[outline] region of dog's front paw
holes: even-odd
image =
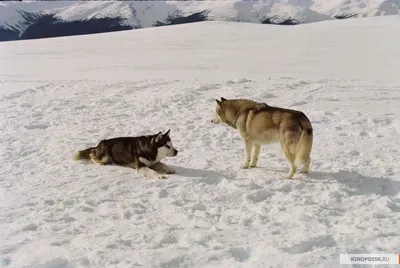
[[[241,167],[241,169],[248,169],[249,168],[249,164],[243,164],[239,167]]]
[[[168,174],[174,174],[177,172],[175,170],[171,169],[169,169],[167,173]]]
[[[308,174],[309,173],[309,169],[305,168],[304,168],[300,170],[299,173],[304,174]]]
[[[159,174],[157,175],[157,179],[164,179],[167,177],[165,175]]]
[[[255,163],[251,163],[249,167],[252,168],[256,167],[258,165]]]
[[[294,174],[287,174],[287,175],[282,177],[283,179],[288,180],[293,180],[294,178]]]

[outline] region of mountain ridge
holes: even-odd
[[[367,0],[356,1],[352,0],[347,1],[335,0],[326,1],[320,0],[268,0],[263,1],[113,1],[50,1],[36,2],[32,1],[16,2],[0,2],[0,41],[41,38],[85,34],[144,28],[195,22],[213,20],[285,25],[292,25],[317,22],[328,20],[390,15],[396,15],[400,13],[400,0],[381,0],[377,1]]]

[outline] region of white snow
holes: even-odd
[[[378,253],[397,254],[400,247],[398,228],[400,220],[400,104],[399,78],[400,56],[399,16],[321,22],[292,27],[226,22],[209,22],[91,35],[0,43],[0,111],[1,115],[0,220],[0,262],[3,267],[97,267],[339,267],[339,253]],[[228,98],[244,97],[302,111],[311,119],[315,134],[310,175],[296,175],[294,180],[283,180],[290,167],[277,144],[262,148],[258,168],[245,170],[239,169],[243,156],[243,145],[236,132],[228,127],[210,123],[216,99],[222,96]],[[108,137],[157,133],[169,129],[179,155],[163,161],[178,171],[164,180],[146,180],[132,169],[72,161],[73,153]]]

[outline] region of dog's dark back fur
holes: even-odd
[[[159,161],[163,158],[169,156],[175,156],[178,152],[172,145],[171,139],[169,135],[170,129],[165,133],[160,132],[157,134],[132,137],[118,137],[101,140],[96,147],[91,147],[77,152],[74,156],[74,160],[85,159],[91,159],[95,164],[104,165],[112,164],[132,167],[138,169],[147,166],[151,166]],[[164,150],[159,151],[162,147]]]
[[[156,159],[157,155],[157,149],[165,145],[170,139],[168,135],[163,135],[161,139],[157,143],[155,140],[158,134],[154,135],[151,135],[135,137],[118,137],[110,139],[102,140],[96,148],[103,148],[108,151],[101,150],[100,152],[99,158],[103,157],[102,153],[108,153],[114,163],[114,164],[123,165],[127,163],[131,163],[135,162],[140,167],[145,166],[142,162],[138,161],[139,157],[142,157],[152,161]]]

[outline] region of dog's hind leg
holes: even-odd
[[[305,174],[309,173],[310,165],[310,157],[304,164],[303,168],[298,172],[301,173],[305,173]]]
[[[282,131],[280,134],[280,140],[281,148],[290,164],[291,164],[291,167],[288,174],[286,178],[288,179],[292,179],[297,170],[297,167],[295,161],[295,148],[291,148],[294,146],[296,139],[296,134],[295,132],[290,130],[285,130],[287,131]]]
[[[261,147],[261,145],[257,143],[254,143],[253,148],[252,156],[250,164],[250,167],[256,167],[257,165],[258,160]]]
[[[241,168],[245,169],[249,167],[251,154],[252,145],[252,141],[249,139],[243,138],[244,146],[244,152],[245,157],[244,162],[241,166]]]
[[[296,150],[296,161],[300,167],[300,165],[304,165],[303,166],[299,172],[302,173],[309,173],[311,160],[310,158],[310,154],[312,149],[313,138],[312,133],[312,129],[310,126],[310,128],[302,130],[302,133],[298,142]]]
[[[286,146],[282,146],[282,149],[288,161],[290,162],[291,166],[291,167],[288,174],[286,178],[288,179],[292,179],[297,170],[297,168],[295,164],[295,159],[293,155],[290,151],[290,149]]]
[[[161,162],[157,162],[157,163],[151,166],[150,168],[160,172],[163,172],[169,174],[175,174],[175,170],[172,169],[165,164]]]

